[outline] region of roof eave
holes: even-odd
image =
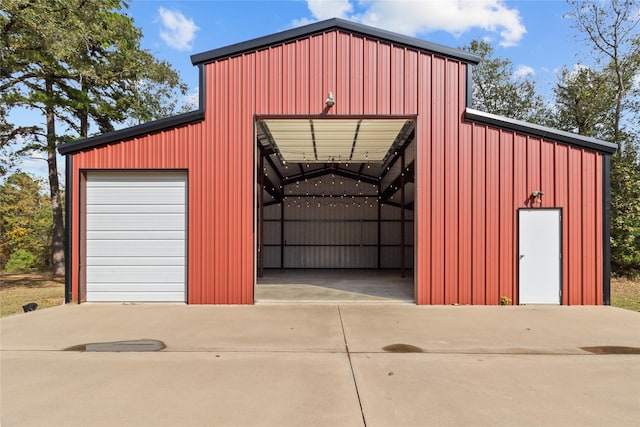
[[[433,53],[463,61],[474,65],[480,62],[480,57],[472,53],[419,39],[338,18],[333,18],[322,21],[242,42],[192,55],[191,60],[194,65],[203,64],[280,44],[312,35],[333,30],[342,30],[406,46],[412,48],[429,51]]]
[[[608,154],[614,154],[617,150],[617,145],[613,143],[593,138],[538,125],[493,114],[466,107],[465,118],[468,120],[501,128],[507,129],[545,139],[566,143],[572,145],[597,151]]]
[[[60,154],[65,155],[111,143],[117,142],[158,132],[201,121],[204,119],[204,111],[198,110],[170,117],[135,126],[102,134],[87,138],[67,143],[59,146],[58,150]]]

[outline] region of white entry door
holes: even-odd
[[[560,209],[519,209],[519,304],[560,304],[561,298],[561,254],[562,218]]]

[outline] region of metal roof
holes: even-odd
[[[338,18],[333,18],[250,40],[192,55],[191,60],[194,65],[210,62],[289,42],[316,34],[336,30],[340,30],[364,36],[405,46],[414,49],[427,51],[473,64],[479,63],[480,57],[472,53],[419,39]]]
[[[554,141],[562,142],[605,153],[612,154],[617,151],[617,145],[613,143],[577,134],[513,119],[473,109],[467,107],[465,111],[465,118],[469,120],[530,135],[539,137]]]

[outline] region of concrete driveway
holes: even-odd
[[[463,425],[486,426],[638,426],[640,418],[640,354],[640,318],[640,314],[611,307],[555,307],[541,306],[497,307],[382,305],[345,305],[197,306],[154,304],[82,304],[37,311],[0,320],[1,334],[0,425],[5,426],[88,426],[431,426]],[[75,346],[143,339],[157,340],[166,347],[159,351],[62,351]],[[136,343],[125,343],[116,349],[130,349]],[[85,349],[106,349],[91,345]]]

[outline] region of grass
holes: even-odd
[[[634,311],[640,311],[640,279],[636,279],[622,278],[611,278],[611,305],[622,308]]]
[[[54,277],[50,274],[44,273],[9,274],[0,271],[0,317],[23,313],[22,305],[32,302],[38,303],[38,309],[46,308],[63,304],[64,300],[64,277]]]
[[[23,313],[22,305],[32,302],[36,302],[39,309],[60,305],[64,302],[64,277],[53,277],[47,273],[7,274],[0,271],[0,317]],[[611,305],[630,310],[640,312],[640,279],[611,278]]]

